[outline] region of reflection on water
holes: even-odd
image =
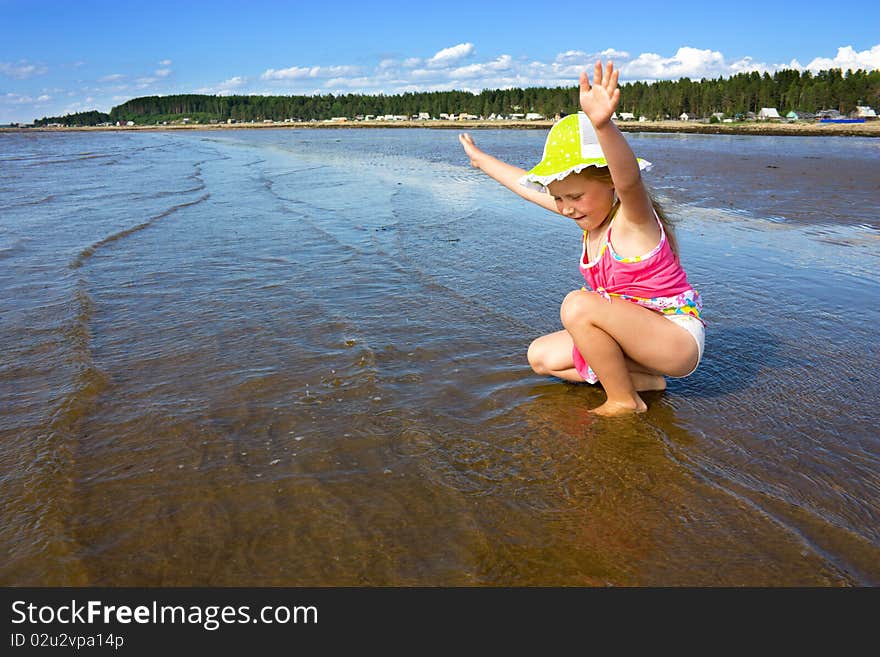
[[[776,181],[794,206],[768,206],[767,194],[747,187],[751,168],[742,165],[716,177],[731,158],[755,163],[774,153],[764,142],[638,135],[638,150],[658,165],[651,181],[678,222],[685,265],[707,302],[707,355],[697,373],[647,397],[649,412],[633,419],[596,419],[585,411],[602,400],[601,389],[533,376],[524,361],[529,340],[558,327],[558,303],[578,281],[577,238],[571,226],[501,190],[466,167],[453,132],[422,130],[271,131],[225,133],[3,135],[0,156],[10,176],[0,184],[0,339],[3,546],[10,556],[0,571],[5,584],[164,585],[840,585],[878,583],[877,381],[864,368],[864,355],[877,349],[878,304],[876,200],[868,182],[856,176],[850,186],[861,202],[836,209],[835,223],[807,223],[823,204],[821,179]],[[488,149],[524,166],[540,152],[540,132],[485,131],[476,136]],[[877,151],[856,138],[830,142],[839,161],[876,164]],[[793,161],[829,144],[785,140]],[[852,322],[853,298],[870,301]]]

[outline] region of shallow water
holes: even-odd
[[[566,292],[580,286],[578,233],[569,223],[515,197],[467,166],[453,131],[348,129],[164,133],[0,134],[0,423],[2,584],[16,585],[880,585],[880,459],[876,375],[880,289],[880,142],[871,139],[630,135],[634,149],[655,165],[647,179],[676,222],[685,268],[705,299],[708,328],[706,355],[697,373],[647,397],[647,414],[608,421],[585,413],[604,399],[600,389],[532,375],[524,359],[531,338],[559,328],[558,304]],[[474,134],[484,148],[522,167],[539,155],[544,132],[488,130]]]

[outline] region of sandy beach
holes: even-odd
[[[195,124],[132,126],[48,127],[30,128],[0,128],[0,132],[49,132],[94,131],[241,130],[246,129],[384,128],[478,130],[483,129],[548,130],[555,121],[551,120],[526,121],[444,120],[414,120],[410,121],[334,121]],[[669,120],[665,121],[621,121],[616,124],[624,132],[684,133],[699,134],[793,136],[847,136],[880,137],[880,121],[867,121],[863,123],[820,123],[809,121],[788,122],[760,121],[709,124],[696,121]]]

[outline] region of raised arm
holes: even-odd
[[[626,139],[611,119],[620,99],[618,84],[619,71],[615,70],[611,61],[603,68],[601,61],[596,61],[592,86],[585,71],[580,74],[580,106],[590,120],[594,128],[622,206],[629,220],[634,222],[653,221],[653,209],[650,197],[642,181],[640,170],[637,160]]]
[[[506,163],[486,153],[477,147],[468,133],[459,134],[459,139],[472,165],[482,171],[501,184],[521,197],[557,214],[558,210],[552,197],[548,194],[521,185],[517,182],[526,172],[525,170]]]

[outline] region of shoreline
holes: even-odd
[[[554,124],[554,120],[524,121],[490,121],[468,120],[460,121],[423,120],[419,121],[369,121],[275,123],[197,124],[175,125],[121,126],[41,127],[0,127],[0,133],[120,131],[232,130],[261,129],[370,129],[374,128],[474,130],[490,129],[547,130]],[[700,134],[783,136],[845,136],[880,137],[880,121],[844,124],[805,122],[747,122],[732,124],[717,123],[713,124],[672,120],[639,122],[633,121],[615,122],[622,132],[687,133]]]

